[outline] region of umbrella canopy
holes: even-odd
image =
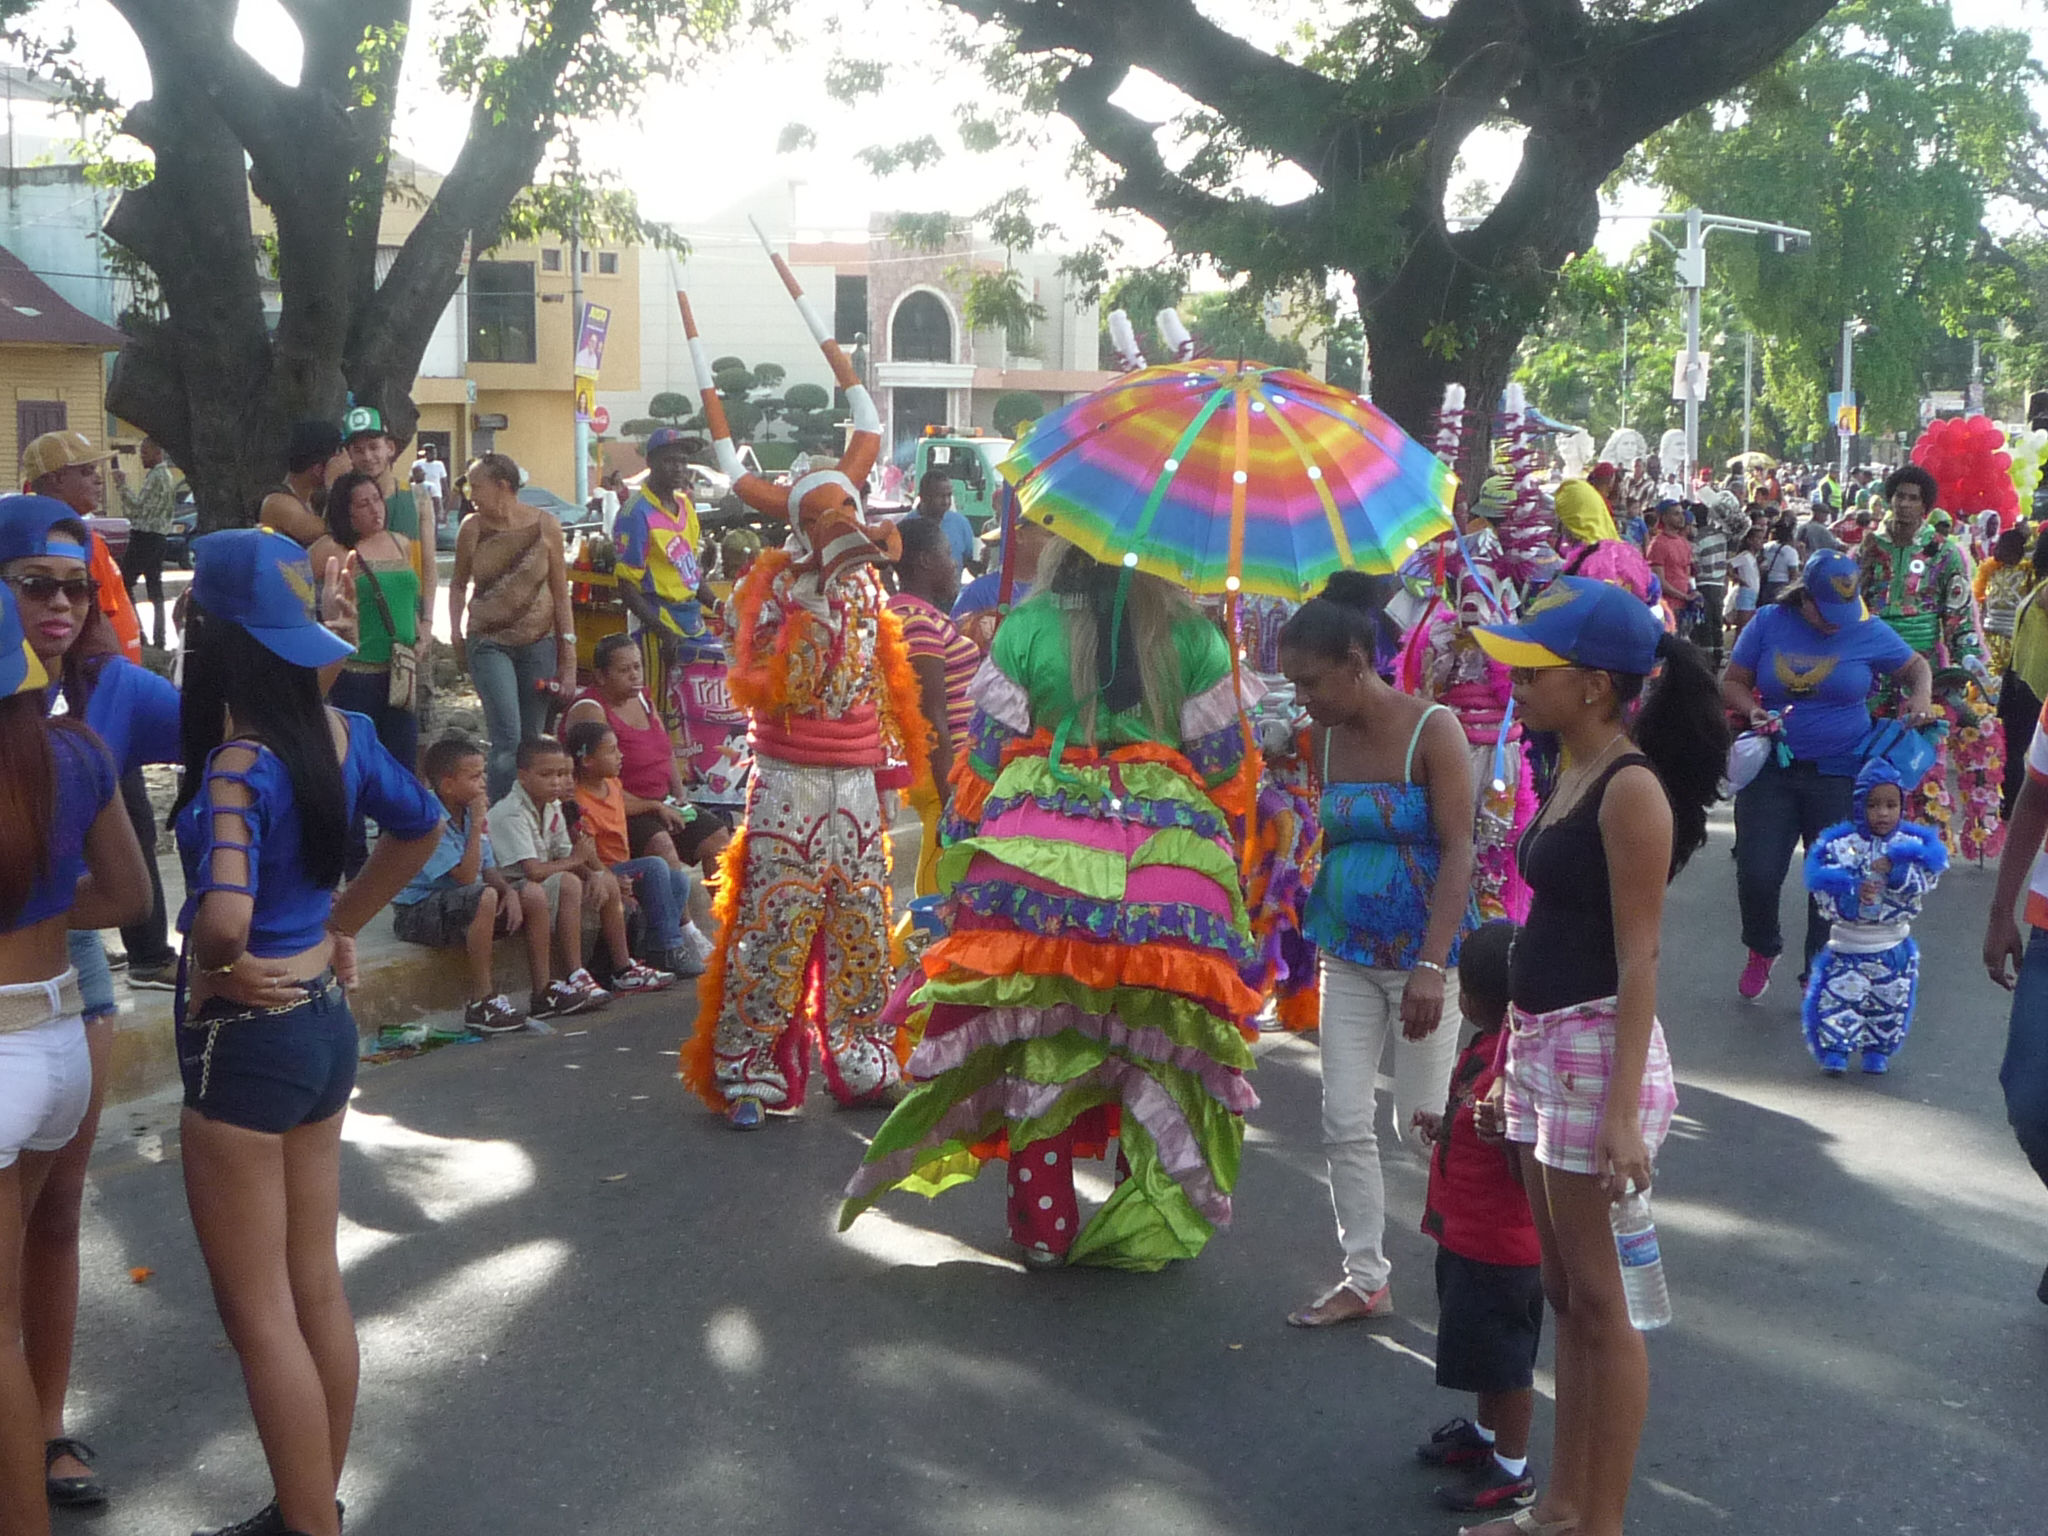
[[[1767,454],[1754,450],[1744,453],[1740,453],[1730,458],[1727,465],[1731,469],[1751,468],[1761,470],[1773,468],[1777,461]]]
[[[1391,574],[1413,549],[1450,529],[1455,475],[1363,398],[1300,372],[1220,359],[1201,359],[1140,370],[1040,418],[998,467],[1016,489],[1021,514],[1052,529],[1104,563],[1128,565],[1204,595],[1241,591],[1300,600],[1342,568]]]

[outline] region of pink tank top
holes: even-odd
[[[623,760],[620,781],[628,791],[637,797],[652,800],[664,800],[672,790],[671,769],[673,747],[668,735],[644,693],[637,696],[649,720],[646,727],[635,729],[616,713],[596,689],[585,689],[579,699],[598,702],[619,743]]]

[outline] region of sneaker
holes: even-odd
[[[1768,988],[1776,957],[1770,957],[1751,950],[1738,982],[1738,992],[1743,999],[1753,1001],[1761,997]]]
[[[651,967],[636,959],[629,962],[627,966],[615,972],[610,989],[615,993],[647,993],[661,991],[674,984],[676,977],[672,972]]]
[[[577,973],[585,976],[586,985],[579,987],[570,980],[552,981],[545,991],[533,994],[528,1009],[529,1016],[535,1019],[552,1019],[566,1017],[600,1008],[610,1001],[610,994],[589,981],[586,973]]]
[[[713,942],[692,922],[685,925],[682,930],[682,950],[690,955],[698,965],[698,971],[689,974],[701,974],[702,966],[707,963],[715,948]]]
[[[566,978],[567,984],[581,992],[587,1000],[579,1011],[591,1011],[605,1007],[612,1001],[612,993],[598,983],[587,969],[579,968]]]
[[[698,957],[687,939],[662,957],[662,970],[690,982],[705,974],[705,965]]]
[[[109,951],[105,956],[110,969],[118,971],[127,967],[129,963],[129,957],[125,951],[121,952]]]
[[[1817,1054],[1819,1065],[1826,1075],[1838,1077],[1846,1073],[1847,1061],[1846,1053],[1839,1051],[1823,1051]]]
[[[175,961],[152,966],[143,966],[131,964],[128,968],[127,983],[131,990],[174,991],[176,986],[177,968]]]
[[[488,1034],[515,1032],[524,1027],[528,1016],[515,1008],[504,994],[498,994],[469,1002],[464,1008],[463,1021],[466,1028]]]
[[[1534,1504],[1536,1488],[1533,1476],[1527,1469],[1519,1476],[1508,1473],[1490,1451],[1484,1463],[1474,1468],[1464,1482],[1437,1486],[1433,1491],[1437,1502],[1448,1510],[1469,1513],[1481,1513],[1521,1508]]]
[[[1416,1459],[1426,1465],[1445,1467],[1475,1466],[1482,1462],[1492,1460],[1493,1444],[1481,1436],[1476,1427],[1469,1419],[1459,1415],[1432,1430],[1430,1440],[1415,1448]]]
[[[1888,1072],[1888,1056],[1879,1052],[1865,1050],[1861,1056],[1861,1069],[1866,1075],[1883,1075]]]

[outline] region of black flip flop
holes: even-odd
[[[106,1503],[107,1488],[96,1474],[61,1478],[47,1475],[49,1470],[60,1457],[68,1455],[89,1466],[95,1459],[95,1453],[87,1444],[73,1437],[58,1437],[45,1442],[46,1496],[53,1506],[65,1508],[91,1507]]]

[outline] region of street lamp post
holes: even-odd
[[[1748,460],[1752,447],[1752,395],[1754,332],[1746,332],[1743,389],[1743,413],[1742,446],[1745,473],[1748,468]]]
[[[1839,477],[1845,486],[1849,476],[1853,434],[1848,424],[1854,421],[1853,358],[1853,343],[1858,323],[1852,316],[1843,323],[1841,349],[1842,404],[1837,417]]]
[[[1686,243],[1680,247],[1653,228],[1652,233],[1677,255],[1677,283],[1685,295],[1686,351],[1675,371],[1675,388],[1682,389],[1686,446],[1685,476],[1688,484],[1698,459],[1700,402],[1704,394],[1706,367],[1700,352],[1700,307],[1706,276],[1705,238],[1711,231],[1722,229],[1773,236],[1775,249],[1782,252],[1807,248],[1811,242],[1811,232],[1791,226],[1707,213],[1696,207],[1683,212],[1652,216],[1657,222],[1684,222]]]

